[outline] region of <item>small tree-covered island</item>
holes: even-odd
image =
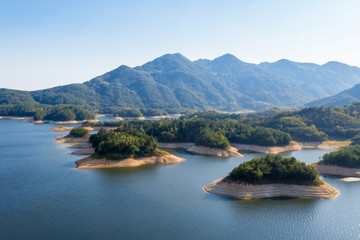
[[[314,164],[314,165],[321,175],[332,175],[346,177],[360,177],[360,145],[356,145],[347,147],[337,151],[325,154],[319,162]]]
[[[158,145],[155,138],[146,134],[142,129],[138,129],[123,126],[114,130],[110,130],[100,129],[98,133],[91,135],[89,139],[90,149],[92,148],[94,153],[90,156],[75,162],[77,168],[106,168],[129,167],[135,167],[147,164],[170,164],[185,161],[181,158],[173,155],[165,151],[158,149]],[[73,129],[68,136],[76,134],[80,138],[85,137],[81,134],[85,131]],[[89,153],[85,150],[85,154]]]
[[[287,158],[277,155],[268,155],[265,157],[259,157],[243,163],[233,169],[227,177],[219,179],[208,185],[204,186],[205,190],[211,193],[241,199],[264,198],[289,197],[328,199],[337,197],[339,193],[336,189],[319,179],[319,174],[313,166],[300,162],[293,157]]]

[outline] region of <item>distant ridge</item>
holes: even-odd
[[[317,100],[306,104],[306,106],[344,106],[350,104],[354,102],[360,101],[360,84],[358,84],[353,87],[344,91],[340,92],[340,93],[333,96]]]
[[[310,63],[298,63],[283,59],[273,63],[252,64],[244,62],[229,53],[212,60],[202,59],[195,61],[191,61],[179,53],[166,54],[143,65],[133,68],[123,65],[115,69],[82,84],[73,84],[35,91],[20,91],[5,89],[0,89],[0,104],[40,103],[53,105],[58,104],[70,104],[83,106],[100,112],[115,108],[133,107],[140,108],[211,110],[235,110],[248,109],[257,110],[275,106],[290,107],[303,104],[323,98],[331,96],[351,87],[360,82],[360,69],[336,62],[332,62],[322,65]]]

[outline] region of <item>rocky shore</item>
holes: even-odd
[[[237,149],[233,147],[229,147],[224,149],[222,148],[216,148],[200,146],[193,146],[185,150],[187,151],[194,154],[206,155],[210,156],[225,157],[245,157],[240,153],[239,153]]]
[[[305,198],[326,199],[330,199],[335,198],[339,195],[339,191],[326,183],[318,186],[314,186],[290,184],[263,184],[257,185],[242,183],[233,183],[226,181],[222,177],[222,179],[217,180],[210,184],[204,186],[204,190],[211,193],[234,198],[242,199],[265,198],[288,197]]]
[[[158,143],[159,147],[160,148],[177,149],[187,149],[191,147],[195,146],[195,143],[166,143],[160,142]]]
[[[285,146],[265,146],[246,144],[240,144],[232,143],[230,147],[235,148],[239,151],[245,151],[262,153],[269,154],[278,154],[284,152],[295,151],[299,151],[303,149],[319,148],[320,149],[339,149],[346,146],[350,144],[350,142],[330,141],[325,142],[305,142],[303,143],[293,142],[289,145]],[[215,150],[213,151],[209,151],[199,148],[194,148],[195,143],[159,143],[159,148],[181,148],[193,153],[198,154],[217,156],[223,155]],[[206,154],[207,151],[210,154]]]
[[[166,154],[158,156],[152,156],[133,159],[130,158],[121,160],[95,159],[90,156],[79,160],[75,162],[77,168],[81,169],[100,168],[107,168],[136,167],[147,164],[172,164],[181,162],[186,160],[185,159],[169,154]],[[79,138],[68,137],[68,135],[64,135],[55,138],[57,143],[73,143],[67,148],[81,148],[78,150],[71,153],[74,155],[91,155],[95,153],[95,150],[89,142],[89,136],[86,136]]]
[[[133,159],[130,158],[122,160],[114,161],[116,160],[98,159],[94,159],[91,157],[87,157],[82,159],[75,162],[76,166],[76,168],[81,169],[107,168],[111,168],[132,167],[138,167],[147,164],[171,164],[178,163],[184,161],[185,161],[185,159],[172,155],[159,155],[161,156],[156,156],[144,157]]]
[[[290,142],[292,143],[286,146],[264,146],[245,144],[232,144],[232,146],[236,148],[240,151],[246,151],[262,153],[269,154],[278,154],[284,152],[295,151],[299,151],[303,149],[310,149],[314,148],[323,149],[332,149],[337,150],[344,147],[348,146],[351,142],[349,141],[327,141],[323,142],[300,142],[302,143],[294,142]]]
[[[48,130],[50,131],[61,132],[66,131],[70,131],[75,127],[67,127],[61,126],[58,126],[54,127]],[[78,127],[81,128],[85,129],[89,131],[93,131],[95,129],[91,127]]]
[[[303,149],[303,147],[302,145],[297,143],[293,143],[293,144],[281,147],[271,146],[261,146],[257,145],[241,144],[232,144],[232,146],[236,148],[240,151],[246,151],[263,153],[268,154],[277,154],[283,152],[294,151],[298,151]]]
[[[68,135],[63,135],[61,136],[55,137],[57,143],[87,143],[89,142],[89,136],[79,137],[68,137]]]
[[[316,168],[320,175],[330,175],[346,177],[360,177],[360,168],[349,168],[333,165],[329,165],[314,163],[315,164],[311,164]]]
[[[159,148],[178,149],[184,149],[189,152],[195,154],[211,156],[226,157],[242,157],[244,156],[240,153],[239,153],[237,149],[231,146],[225,149],[221,148],[216,148],[201,146],[196,146],[195,143],[157,143],[159,144]]]

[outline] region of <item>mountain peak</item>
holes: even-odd
[[[135,68],[135,69],[140,70],[152,72],[157,71],[181,71],[185,68],[189,69],[194,67],[193,62],[181,54],[179,53],[176,53],[172,54],[166,54],[151,61],[141,66]]]
[[[190,60],[181,54],[179,53],[174,53],[172,54],[165,54],[157,58],[150,62],[175,62],[191,62]]]
[[[227,53],[219,57],[214,59],[213,61],[217,62],[218,61],[237,62],[241,62],[242,64],[242,61],[238,59],[238,58],[233,55],[229,53]]]
[[[276,60],[275,64],[283,64],[281,65],[286,64],[290,64],[295,63],[287,59],[281,59],[277,61]]]

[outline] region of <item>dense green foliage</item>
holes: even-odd
[[[0,116],[23,116],[34,117],[34,120],[47,120],[60,121],[79,120],[83,120],[94,119],[95,115],[90,111],[82,108],[78,106],[66,105],[57,105],[53,106],[49,105],[33,104],[17,104],[15,105],[11,104],[6,105],[0,105]]]
[[[155,139],[150,136],[145,134],[144,131],[134,129],[130,127],[125,129],[124,128],[120,128],[115,131],[108,131],[101,128],[98,133],[90,136],[90,141],[95,148],[96,148],[94,157],[106,157],[107,159],[118,160],[126,158],[133,158],[147,156],[151,156],[157,154],[157,149],[158,145]]]
[[[275,183],[284,183],[304,185],[311,185],[318,184],[322,181],[319,180],[319,175],[315,167],[308,165],[297,160],[293,157],[289,158],[285,158],[278,155],[272,156],[269,155],[265,157],[259,157],[243,163],[233,169],[228,176],[231,181],[238,181],[256,184]]]
[[[73,128],[68,135],[69,137],[73,137],[77,138],[82,137],[89,135],[89,134],[88,130],[87,130],[83,128],[79,127],[80,128]]]
[[[191,61],[180,54],[167,54],[141,66],[133,68],[122,66],[82,84],[73,84],[30,92],[0,89],[0,104],[13,104],[36,103],[54,105],[67,104],[80,106],[97,112],[108,113],[113,113],[112,108],[143,108],[166,109],[169,113],[173,113],[167,109],[180,109],[203,110],[210,109],[223,110],[260,109],[277,106],[291,106],[304,104],[310,101],[338,93],[360,82],[360,69],[339,63],[330,63],[322,65],[298,63],[284,60],[273,63],[252,64],[243,62],[229,54],[222,56],[211,61],[205,60]]]
[[[217,133],[211,129],[205,128],[206,129],[202,129],[196,139],[196,145],[219,148],[225,148],[230,146],[228,139],[221,134]]]
[[[290,112],[283,112],[277,115],[267,118],[263,118],[259,124],[266,127],[275,128],[290,133],[294,140],[307,141],[321,141],[327,138],[327,136],[337,139],[341,138],[344,139],[349,139],[360,133],[360,103],[355,103],[342,107],[312,107]]]
[[[322,162],[321,160],[319,164],[334,165],[351,168],[360,168],[360,145],[356,145],[354,146],[346,147],[346,148],[333,152],[325,154],[322,158]]]
[[[133,117],[152,116],[156,116],[167,115],[168,113],[166,110],[162,109],[141,108],[140,109],[134,108],[111,108],[111,113],[112,113],[117,117]],[[174,112],[177,113],[181,112],[182,111],[178,110]]]
[[[139,109],[133,108],[124,108],[119,110],[115,112],[114,111],[114,116],[127,117],[142,117],[143,115]]]
[[[351,139],[351,143],[352,141],[351,145],[360,145],[360,134],[357,134],[357,135],[352,138]]]
[[[160,141],[169,142],[182,142],[195,141],[201,129],[208,128],[225,137],[232,143],[243,143],[272,146],[277,145],[286,145],[293,139],[297,141],[309,142],[310,141],[323,141],[329,138],[340,139],[349,139],[354,137],[360,133],[360,103],[355,103],[342,107],[314,107],[291,111],[285,111],[278,114],[266,117],[254,118],[247,117],[249,114],[236,114],[220,113],[212,111],[200,112],[192,114],[186,114],[178,120],[163,120],[155,122],[132,122],[131,124],[139,126],[143,126],[147,133],[155,137]],[[94,123],[98,126],[119,126],[124,123],[119,122],[106,122],[102,123]]]
[[[230,119],[242,121],[246,120],[246,118],[244,114],[236,114],[222,113],[214,111],[205,111],[201,112],[198,112],[190,114],[186,114],[179,119],[202,119],[217,120],[221,120]]]
[[[281,130],[290,134],[294,140],[303,141],[323,141],[327,139],[327,135],[323,132],[318,131],[318,130],[314,124],[309,126],[303,121],[301,117],[295,116],[284,116],[280,114],[272,118],[266,119],[263,124],[265,126]]]
[[[85,123],[86,126],[106,126],[117,127],[129,124],[135,128],[143,128],[146,134],[153,136],[160,142],[196,142],[196,141],[202,129],[210,129],[218,135],[226,137],[231,143],[238,143],[262,145],[268,146],[283,145],[289,144],[291,140],[291,136],[288,134],[278,130],[258,126],[254,127],[248,124],[242,123],[236,120],[227,119],[223,120],[218,120],[200,119],[194,118],[196,119],[165,119],[157,121],[153,120],[143,121],[122,121],[114,122],[92,123]]]
[[[140,110],[143,116],[157,116],[168,115],[168,112],[164,109],[165,110],[161,109],[157,109],[145,108],[141,108]],[[176,111],[175,112],[175,113],[179,113],[182,112],[178,110]]]

